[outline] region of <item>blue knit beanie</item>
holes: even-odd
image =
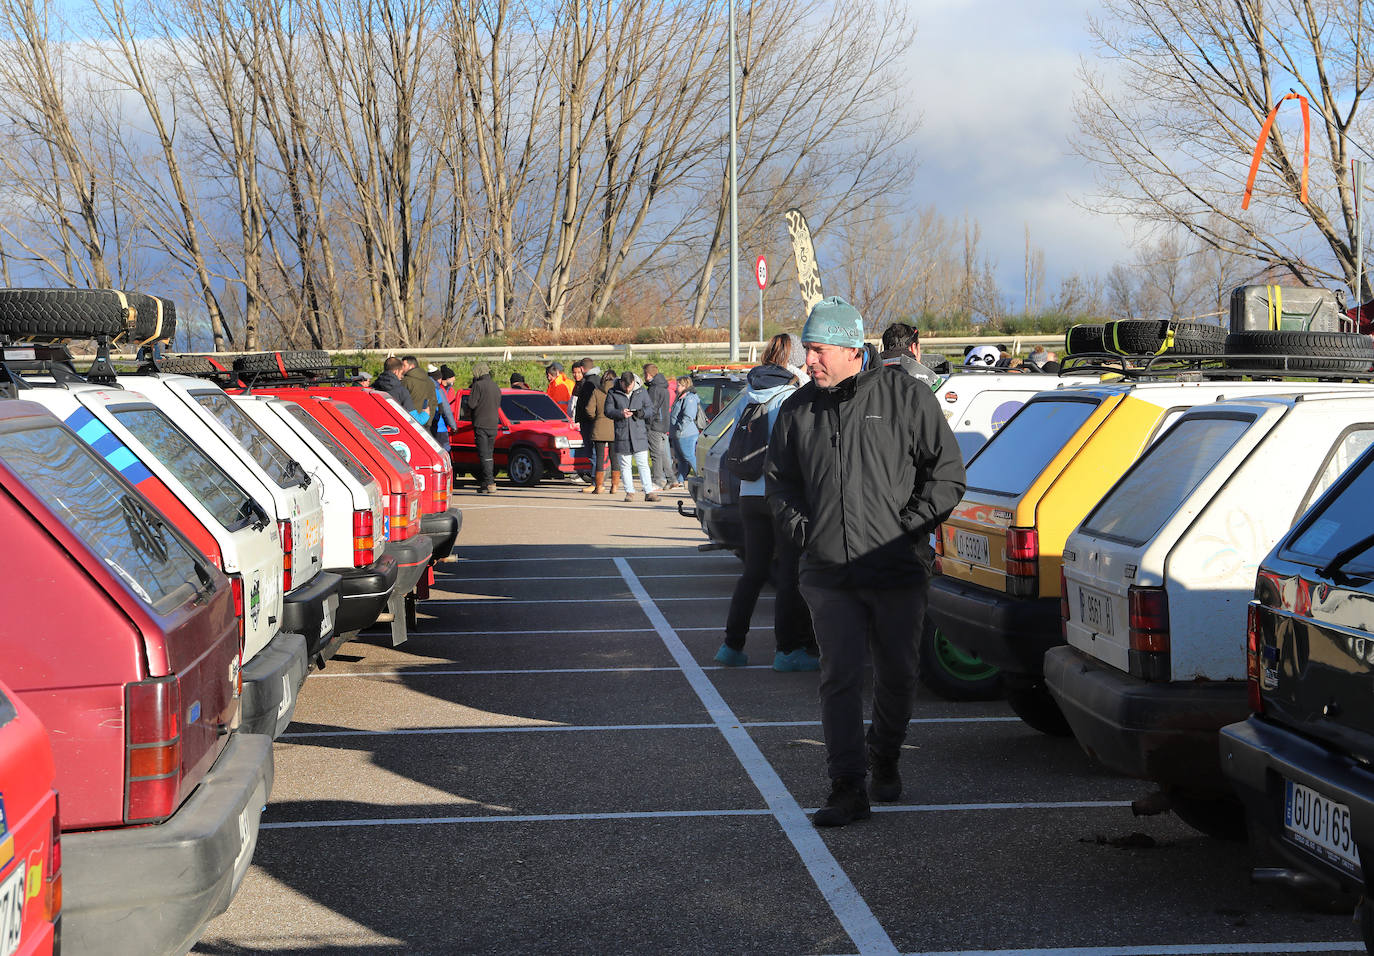
[[[863,320],[857,309],[839,297],[830,297],[820,301],[812,308],[804,327],[801,338],[804,343],[816,343],[855,348],[863,347],[864,341]]]

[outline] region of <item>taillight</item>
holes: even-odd
[[[1062,639],[1067,643],[1067,628],[1070,615],[1070,607],[1068,599],[1067,581],[1064,567],[1060,567],[1060,626]]]
[[[355,510],[353,514],[353,559],[355,567],[366,567],[372,563],[374,550],[374,526],[373,515],[370,510]]]
[[[1007,532],[1005,551],[1006,560],[1005,564],[1007,592],[1011,597],[1034,597],[1038,595],[1038,569],[1039,559],[1038,534],[1035,529],[1009,528]]]
[[[235,574],[230,577],[234,611],[238,621],[239,643],[241,649],[246,639],[246,626],[244,585],[241,575]]]
[[[281,519],[278,523],[282,541],[283,559],[283,576],[282,581],[283,595],[291,591],[293,582],[293,559],[294,545],[292,533],[292,522],[288,519]]]
[[[62,860],[60,834],[60,803],[58,794],[53,792],[54,812],[51,824],[51,836],[45,863],[46,871],[44,877],[42,891],[42,906],[43,922],[55,922],[61,911],[63,898],[62,889]]]
[[[445,486],[443,469],[441,465],[435,465],[433,469],[435,476],[429,491],[432,503],[436,513],[443,513],[447,508],[447,490]]]
[[[1248,693],[1248,701],[1251,711],[1257,714],[1262,714],[1264,710],[1261,686],[1261,656],[1259,628],[1260,605],[1256,602],[1251,602],[1247,609],[1247,664],[1246,669]]]
[[[170,676],[125,684],[126,771],[124,818],[126,822],[156,822],[171,816],[176,808],[181,779],[181,737],[180,730],[181,696],[179,682],[175,676]]]
[[[388,536],[391,541],[402,541],[408,539],[412,534],[409,524],[408,509],[411,501],[406,494],[402,493],[386,495],[388,518]]]
[[[1168,680],[1170,676],[1170,641],[1167,593],[1163,587],[1133,587],[1128,588],[1128,642],[1131,673],[1146,680]]]

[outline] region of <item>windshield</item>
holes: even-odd
[[[1366,453],[1351,468],[1347,475],[1300,520],[1296,530],[1282,550],[1284,556],[1317,567],[1325,565],[1342,552],[1368,538],[1374,528],[1368,507],[1370,496],[1374,494],[1374,469],[1370,468],[1372,454]],[[1348,574],[1374,575],[1374,539],[1369,544],[1345,559],[1340,569]]]
[[[1056,398],[1031,401],[1023,406],[982,448],[967,466],[967,483],[969,489],[1011,497],[1019,497],[1099,406],[1098,398]]]
[[[210,411],[249,453],[253,459],[279,487],[284,488],[301,484],[305,476],[305,471],[297,466],[286,452],[221,391],[208,392],[195,392],[191,395],[200,405]]]
[[[550,396],[544,393],[530,392],[522,395],[502,394],[500,402],[501,410],[510,421],[515,422],[548,420],[549,421],[567,421],[567,415]]]
[[[373,482],[373,478],[353,454],[341,445],[329,431],[298,404],[294,402],[284,401],[273,405],[278,411],[282,412],[300,428],[304,430],[332,453],[342,467],[357,481],[365,486]]]
[[[115,418],[157,461],[161,463],[214,518],[228,530],[234,531],[247,524],[252,513],[249,496],[202,448],[194,443],[160,410],[150,407],[127,407],[110,410]]]
[[[1175,514],[1200,483],[1255,420],[1253,415],[1203,413],[1181,419],[1122,477],[1083,522],[1083,531],[1138,546],[1152,539],[1171,516]]]
[[[162,614],[182,604],[210,580],[194,551],[146,500],[122,479],[92,449],[74,435],[54,422],[51,426],[0,433],[0,456],[37,496],[148,604]]]
[[[373,426],[367,423],[353,407],[343,402],[335,402],[334,407],[342,416],[355,426],[363,438],[383,456],[397,473],[404,474],[411,472],[411,468],[382,437]]]

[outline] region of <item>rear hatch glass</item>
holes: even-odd
[[[152,455],[158,459],[215,519],[229,531],[236,531],[253,521],[255,514],[251,498],[201,447],[197,445],[160,410],[150,407],[126,407],[112,409],[112,414]]]
[[[1084,532],[1138,547],[1150,541],[1253,422],[1254,415],[1229,413],[1202,413],[1181,420],[1151,447],[1088,515],[1081,526]]]
[[[986,443],[967,466],[967,486],[971,490],[1015,498],[1023,494],[1060,450],[1098,408],[1098,398],[1056,398],[1029,401]]]
[[[284,488],[300,485],[306,477],[304,472],[268,434],[231,401],[223,391],[195,391],[190,394],[196,402],[209,411],[239,442],[249,453],[253,459],[279,487]]]
[[[412,470],[410,465],[401,459],[390,445],[381,436],[373,426],[366,422],[360,414],[350,405],[344,402],[335,402],[334,406],[337,412],[354,425],[361,436],[400,474],[405,474]]]
[[[164,615],[195,596],[211,576],[188,544],[147,503],[145,499],[116,476],[102,458],[70,431],[55,425],[0,432],[0,458],[147,604]]]
[[[293,402],[281,402],[276,407],[287,415],[334,455],[348,474],[365,487],[375,482],[371,475],[351,452],[346,449],[326,428],[299,405]]]

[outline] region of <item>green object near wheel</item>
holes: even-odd
[[[920,680],[930,690],[944,699],[961,701],[997,699],[1003,695],[1002,680],[999,670],[951,643],[938,626],[927,616],[919,642]]]

